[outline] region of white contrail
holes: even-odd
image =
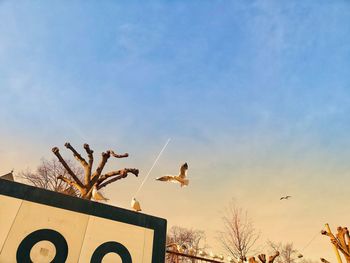
[[[137,194],[138,194],[142,187],[145,182],[150,174],[155,165],[165,149],[169,143],[171,139],[172,138],[169,138],[158,155],[150,169],[142,182],[140,186],[136,192],[134,196],[135,198]]]

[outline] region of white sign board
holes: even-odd
[[[0,180],[0,263],[25,263],[29,262],[39,263],[50,262],[61,263],[65,262],[74,263],[101,263],[164,263],[165,254],[166,220],[159,218],[107,205],[65,195],[5,180]]]

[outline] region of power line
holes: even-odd
[[[320,233],[319,231],[318,231],[307,244],[301,251],[301,252],[305,252],[304,251],[314,240]]]

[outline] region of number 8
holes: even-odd
[[[50,229],[41,229],[33,232],[28,235],[23,239],[18,248],[16,255],[16,259],[18,263],[33,263],[30,257],[30,252],[34,245],[39,242],[46,240],[50,242],[54,245],[56,249],[56,253],[54,258],[50,263],[65,263],[68,255],[68,246],[66,241],[64,237],[58,232],[54,230]],[[119,243],[114,241],[110,241],[102,244],[95,250],[91,258],[90,263],[100,263],[105,255],[112,252],[118,254],[121,258],[123,263],[132,263],[131,255],[126,247]]]

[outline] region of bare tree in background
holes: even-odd
[[[48,160],[43,158],[40,163],[35,172],[29,170],[20,172],[18,176],[26,182],[37,187],[42,188],[49,190],[67,194],[73,196],[79,196],[79,192],[77,192],[72,186],[57,178],[61,176],[65,177],[70,176],[66,170],[58,160],[54,159]],[[71,168],[77,176],[79,178],[83,178],[83,170],[79,167],[75,166],[71,160],[66,160],[65,162],[70,165]]]
[[[239,259],[242,261],[246,261],[248,252],[250,252],[255,243],[259,237],[259,234],[254,228],[251,220],[248,216],[247,212],[237,207],[232,201],[229,206],[226,210],[224,216],[222,217],[223,223],[223,229],[219,233],[218,240],[229,255]]]
[[[167,248],[174,251],[179,252],[184,252],[191,255],[197,255],[200,249],[205,249],[204,243],[201,247],[200,245],[205,241],[205,235],[204,231],[184,228],[179,226],[174,226],[167,232]],[[170,263],[174,262],[174,255],[170,255],[168,254],[165,261]],[[196,262],[193,258],[191,262]],[[178,262],[182,262],[180,258]]]
[[[53,152],[60,162],[68,172],[69,176],[59,176],[58,178],[71,186],[78,191],[81,197],[85,199],[91,199],[92,195],[93,188],[100,189],[116,181],[127,177],[129,173],[131,173],[138,177],[139,170],[134,168],[125,168],[118,170],[111,171],[106,173],[102,173],[105,166],[111,156],[117,158],[125,158],[129,156],[128,153],[120,154],[115,153],[112,149],[102,153],[101,159],[97,167],[93,173],[93,164],[94,160],[93,151],[88,144],[84,144],[84,148],[86,152],[88,157],[88,161],[85,160],[75,149],[69,142],[65,143],[65,147],[70,150],[77,161],[82,165],[84,172],[83,181],[78,177],[70,167],[70,165],[64,160],[59,151],[58,147],[51,148]]]
[[[300,255],[296,249],[294,248],[293,243],[289,243],[283,244],[281,242],[277,243],[271,242],[273,241],[268,241],[267,243],[269,248],[274,251],[278,251],[280,252],[280,256],[276,259],[276,263],[296,263],[299,257],[297,256]]]

